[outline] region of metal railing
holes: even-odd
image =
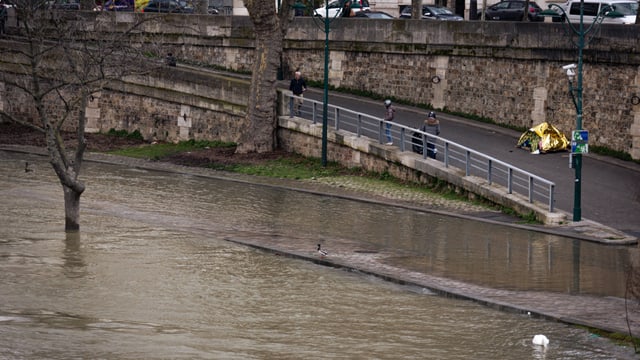
[[[379,144],[387,143],[387,137],[385,133],[385,125],[390,124],[393,145],[398,146],[401,151],[413,151],[421,154],[427,160],[429,151],[425,151],[425,144],[432,144],[435,153],[435,161],[442,161],[447,168],[452,167],[463,170],[466,176],[474,176],[486,179],[489,184],[494,184],[506,187],[508,194],[517,193],[526,197],[530,203],[537,201],[548,205],[549,212],[554,212],[554,196],[555,186],[553,182],[480,152],[441,137],[428,134],[422,131],[394,122],[387,122],[381,118],[353,111],[346,108],[328,104],[327,125],[337,130],[349,131],[360,137],[367,137],[377,140]],[[323,102],[305,99],[289,94],[289,115],[311,120],[314,124],[323,122]],[[295,105],[294,100],[300,100],[300,106]]]

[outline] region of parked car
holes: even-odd
[[[108,0],[108,1],[104,3],[102,10],[109,11],[134,11],[134,0]]]
[[[635,24],[638,7],[638,2],[634,0],[583,0],[583,21],[586,23],[592,23],[604,7],[610,7],[622,16],[613,18],[605,17],[602,23],[629,24]],[[569,0],[562,6],[569,19],[572,23],[576,23],[580,21],[580,1],[576,0]]]
[[[423,5],[423,9],[421,18],[429,20],[456,21],[461,21],[465,19],[463,17],[455,14],[448,8],[429,5]],[[411,13],[412,9],[409,5],[401,11],[400,18],[411,18]]]
[[[385,12],[379,11],[359,11],[355,13],[355,17],[358,18],[383,19],[393,19],[395,18],[391,15]]]
[[[143,8],[143,12],[146,13],[193,13],[194,9],[187,1],[181,0],[151,0],[146,7]]]
[[[50,9],[61,10],[80,10],[80,4],[79,0],[57,0],[50,2],[49,7]]]
[[[523,18],[523,14],[525,6],[525,0],[505,0],[486,8],[485,15],[485,20],[500,21],[521,21]],[[540,15],[542,8],[533,1],[529,1],[528,17],[530,21],[544,21],[544,17]],[[477,19],[481,19],[481,12],[479,12]]]
[[[345,0],[333,0],[327,4],[328,10],[328,17],[332,18],[340,16],[342,11],[343,5]],[[369,4],[368,0],[352,0],[351,8],[353,9],[355,13],[362,11],[370,10]],[[321,17],[325,17],[327,10],[324,6],[314,9],[314,16]]]

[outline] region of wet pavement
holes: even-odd
[[[640,338],[640,314],[637,303],[616,297],[603,297],[541,291],[517,291],[489,288],[431,275],[426,271],[416,271],[408,264],[397,261],[391,264],[382,260],[391,258],[402,259],[406,251],[385,247],[373,247],[353,240],[332,239],[327,256],[320,256],[308,238],[280,238],[276,236],[269,239],[259,239],[239,234],[225,240],[246,245],[285,256],[298,258],[329,266],[338,267],[379,277],[392,282],[421,287],[445,296],[471,300],[500,310],[567,323],[587,326],[612,332],[630,333]],[[152,170],[180,173],[212,178],[222,178],[236,181],[277,187],[320,194],[436,212],[453,216],[464,217],[562,235],[566,234],[572,238],[593,241],[597,235],[604,243],[614,230],[595,223],[587,229],[571,226],[555,229],[546,227],[520,224],[517,218],[499,213],[477,205],[458,201],[450,201],[422,192],[378,182],[374,183],[349,177],[345,177],[307,181],[301,181],[256,177],[230,173],[223,173],[209,169],[178,166],[169,163],[155,162],[103,154],[90,153],[85,156],[86,161],[92,161],[124,165]],[[13,151],[45,154],[43,149],[4,145],[0,145],[0,149]]]

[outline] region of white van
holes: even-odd
[[[330,1],[327,6],[328,8],[328,14],[329,18],[333,18],[337,17],[341,14],[344,4],[347,0],[335,0],[331,1],[327,0],[325,1]],[[370,9],[368,0],[353,0],[351,3],[351,7],[354,12],[365,11],[371,10]],[[314,16],[319,17],[325,17],[327,13],[327,9],[323,6],[314,10]]]
[[[615,18],[604,17],[603,23],[617,24],[635,24],[638,7],[638,2],[635,0],[584,0],[583,20],[584,24],[591,24],[604,6],[611,6],[615,11],[624,15],[623,17]],[[578,24],[580,20],[580,0],[569,0],[564,4],[563,8],[572,24]]]

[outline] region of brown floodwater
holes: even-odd
[[[88,162],[82,173],[88,189],[82,197],[81,230],[78,234],[65,234],[61,188],[45,158],[0,151],[0,359],[328,359],[632,359],[632,351],[570,326],[490,309],[474,303],[440,297],[422,289],[400,286],[374,278],[263,252],[223,240],[240,232],[257,237],[305,235],[323,240],[335,236],[414,250],[414,266],[440,275],[503,288],[536,288],[617,296],[622,289],[619,277],[628,256],[625,249],[582,243],[578,247],[568,239],[399,208],[321,196],[251,184],[150,171]],[[545,334],[552,342],[546,350],[531,345],[534,334]],[[29,161],[34,172],[24,173],[24,161]],[[429,237],[425,235],[424,223],[430,223]]]

